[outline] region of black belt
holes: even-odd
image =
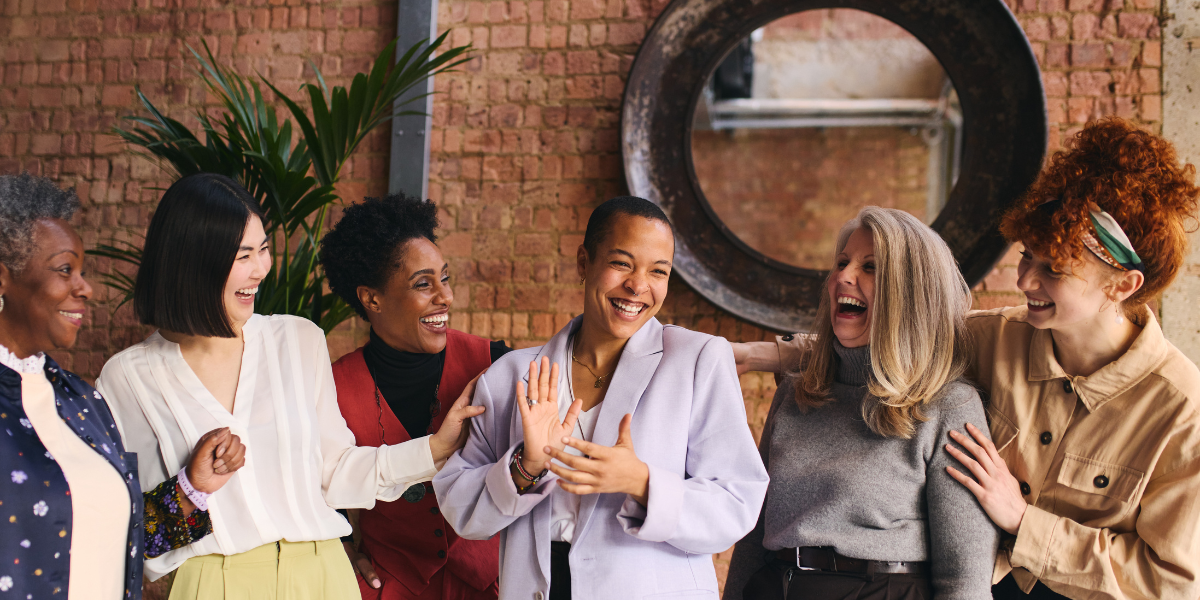
[[[927,562],[877,561],[851,558],[839,554],[829,547],[802,547],[779,550],[774,554],[779,561],[803,570],[814,570],[871,575],[880,574],[912,574],[921,575],[929,572]]]

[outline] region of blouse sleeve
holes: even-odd
[[[181,506],[180,492],[177,486],[177,477],[173,476],[150,491],[143,493],[145,508],[144,526],[145,538],[145,557],[153,558],[175,549],[187,546],[212,533],[212,524],[207,511],[195,510],[189,515],[184,515]]]
[[[326,342],[322,331],[310,322],[305,321],[315,333],[312,346],[317,352],[314,363],[314,387],[317,391],[315,410],[320,429],[320,445],[322,457],[321,484],[324,497],[328,505],[334,508],[373,508],[376,500],[395,501],[413,484],[431,480],[437,469],[433,459],[427,436],[396,445],[375,447],[359,447],[355,445],[355,438],[342,416],[337,403],[335,386]]]

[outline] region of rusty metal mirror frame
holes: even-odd
[[[693,169],[691,150],[692,117],[703,87],[724,56],[752,31],[788,14],[809,10],[837,8],[858,9],[885,18],[912,33],[938,59],[958,93],[963,113],[963,140],[960,176],[943,209],[932,225],[949,245],[972,287],[986,276],[1008,248],[998,230],[998,218],[1033,181],[1042,165],[1047,139],[1045,99],[1040,70],[1022,29],[1002,0],[674,0],[653,24],[634,61],[626,87],[621,119],[623,161],[630,193],[657,202],[670,217],[677,233],[674,271],[705,298],[734,315],[778,332],[810,330],[827,272],[801,268],[770,259],[738,239],[716,215],[703,194]]]

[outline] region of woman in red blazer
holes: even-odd
[[[332,291],[342,297],[371,325],[370,342],[334,363],[333,370],[340,409],[359,446],[401,443],[436,431],[455,399],[497,358],[509,350],[505,345],[448,328],[449,310],[453,300],[447,264],[436,244],[437,209],[434,203],[392,194],[384,198],[371,198],[347,208],[338,224],[323,239],[320,258]],[[442,516],[430,483],[412,485],[399,501],[378,503],[373,509],[353,511],[354,537],[343,540],[356,571],[364,600],[482,600],[498,598],[498,539],[475,541],[460,538]]]

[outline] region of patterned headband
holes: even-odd
[[[1128,237],[1113,217],[1093,202],[1089,202],[1090,231],[1085,231],[1081,239],[1087,249],[1105,263],[1123,271],[1136,270],[1144,272],[1144,264],[1134,249]],[[1056,199],[1038,206],[1038,210],[1052,214],[1060,208],[1062,203],[1061,199]]]

